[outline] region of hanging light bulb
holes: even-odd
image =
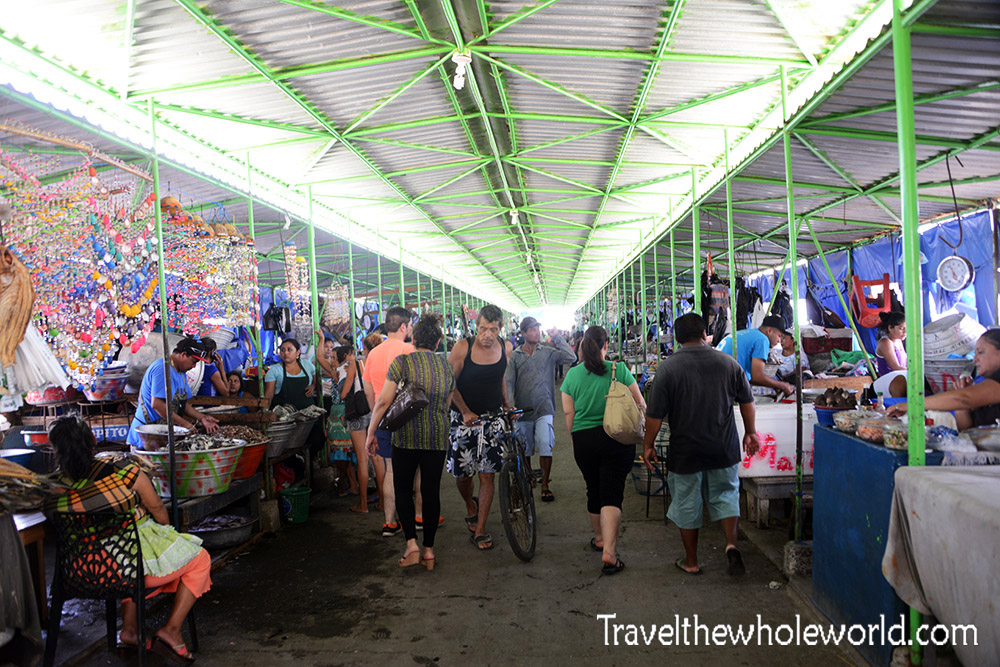
[[[457,90],[463,90],[465,83],[466,71],[466,67],[470,64],[472,59],[470,53],[455,52],[451,58],[452,62],[456,65],[456,69],[453,79],[453,87]]]

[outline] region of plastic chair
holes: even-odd
[[[117,646],[117,601],[128,597],[137,602],[137,645],[145,648],[146,634],[144,625],[146,592],[142,558],[134,513],[103,512],[75,513],[58,512],[49,515],[57,535],[56,568],[50,592],[51,599],[44,662],[45,667],[54,666],[63,605],[66,599],[103,599],[106,603],[106,620],[108,651],[114,651]],[[187,619],[192,649],[197,651],[197,635],[192,612]],[[138,665],[145,665],[145,650],[138,650]]]
[[[853,287],[850,299],[853,312],[860,325],[867,328],[876,328],[880,323],[879,313],[887,312],[891,309],[890,286],[890,277],[888,273],[884,273],[882,279],[870,281],[861,281],[856,274],[852,276]],[[882,286],[881,296],[868,296],[864,289],[875,286]]]

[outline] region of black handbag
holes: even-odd
[[[361,379],[360,368],[356,361],[356,376],[355,381],[357,385],[361,385],[361,388],[353,388],[351,393],[344,399],[345,411],[345,417],[349,420],[357,420],[370,413],[371,409],[368,403]]]
[[[378,428],[392,432],[397,431],[416,416],[421,411],[429,405],[429,401],[421,387],[413,382],[404,379],[400,383],[395,397],[379,424]],[[409,359],[407,358],[404,366],[404,370],[409,367]]]

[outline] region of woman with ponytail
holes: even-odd
[[[879,339],[875,350],[877,378],[873,384],[874,391],[888,397],[906,397],[906,379],[907,357],[903,341],[906,335],[905,313],[897,311],[879,313],[880,321],[878,330]]]
[[[635,380],[624,363],[613,363],[605,359],[608,347],[608,334],[601,326],[591,326],[587,330],[580,344],[581,365],[574,366],[567,373],[561,387],[566,425],[572,436],[575,460],[585,479],[587,490],[587,507],[594,531],[590,544],[592,550],[602,552],[602,573],[615,574],[625,567],[618,555],[616,549],[620,525],[625,484],[635,456],[635,445],[622,445],[606,434],[603,427],[605,402],[613,377],[627,387],[640,410],[644,415],[646,406]]]
[[[185,645],[180,627],[194,604],[211,586],[211,559],[196,536],[175,531],[169,524],[169,517],[148,476],[130,460],[110,462],[92,457],[95,438],[90,426],[76,416],[66,416],[55,421],[49,430],[49,440],[55,451],[61,474],[60,480],[69,490],[46,502],[46,512],[118,512],[135,514],[147,591],[175,593],[174,604],[166,622],[147,643],[147,649],[181,663],[191,663],[195,658]],[[138,635],[136,603],[131,600],[122,600],[122,626],[118,641],[122,646],[136,647]],[[117,567],[114,562],[107,562],[107,568]]]

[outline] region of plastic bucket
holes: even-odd
[[[312,490],[308,487],[295,487],[297,488],[283,489],[278,492],[282,499],[282,512],[289,523],[303,523],[307,521],[309,512],[309,503]]]
[[[834,413],[844,410],[848,410],[853,408],[840,408],[832,407],[814,406],[817,422],[821,425],[831,427],[835,426],[833,417]]]
[[[268,447],[269,440],[261,443],[245,446],[239,460],[233,475],[233,479],[246,479],[252,477],[256,472]]]
[[[967,359],[962,358],[958,359],[926,359],[924,363],[925,376],[935,394],[953,389],[962,372],[971,362]]]
[[[984,333],[985,329],[981,324],[964,314],[959,313],[946,316],[930,323],[925,326],[923,339],[925,360],[946,358],[950,355],[965,355],[973,351],[977,340]]]
[[[178,497],[198,497],[219,494],[228,490],[244,445],[205,451],[175,452],[176,465],[175,480]],[[169,453],[165,451],[153,452],[133,449],[132,454],[149,458],[156,468],[152,480],[159,496],[170,496],[169,465]]]

